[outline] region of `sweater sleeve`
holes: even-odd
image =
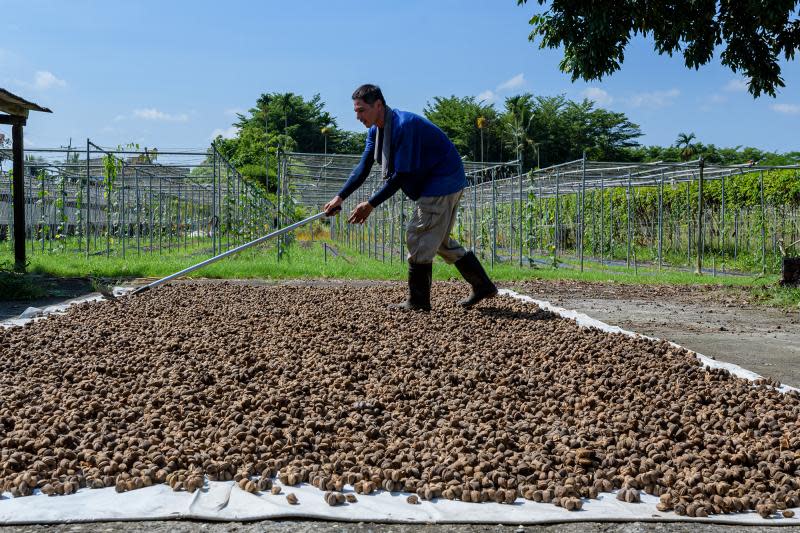
[[[396,173],[386,179],[382,187],[369,199],[369,203],[374,209],[382,203],[396,193],[401,186],[403,182],[407,179],[408,175],[404,173]]]
[[[363,184],[370,172],[374,161],[374,149],[375,129],[373,126],[367,134],[366,147],[358,164],[354,169],[338,194],[343,200],[347,198]]]

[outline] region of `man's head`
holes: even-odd
[[[379,87],[371,84],[365,84],[356,89],[352,96],[356,118],[368,128],[374,125],[382,126],[385,110],[385,100]]]

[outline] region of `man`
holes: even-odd
[[[339,193],[323,207],[329,216],[335,213],[343,201],[362,185],[376,160],[381,167],[384,184],[368,201],[357,204],[347,221],[351,223],[363,223],[374,209],[400,189],[416,203],[414,213],[407,227],[406,237],[409,267],[408,276],[409,295],[406,301],[390,307],[412,310],[430,310],[430,295],[433,259],[437,253],[449,264],[455,264],[460,273],[472,285],[472,295],[458,303],[465,307],[470,307],[497,294],[497,289],[484,270],[476,256],[450,237],[459,201],[467,183],[462,161],[454,145],[440,129],[425,118],[412,113],[392,109],[387,105],[379,87],[367,84],[356,89],[352,96],[356,118],[369,129],[365,149],[360,161]]]

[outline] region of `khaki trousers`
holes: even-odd
[[[462,258],[468,252],[455,240],[449,237],[456,218],[457,209],[463,190],[448,195],[431,197],[420,197],[416,202],[414,213],[407,226],[406,240],[409,262],[425,264],[432,263],[436,254],[440,255],[446,263],[451,264]]]

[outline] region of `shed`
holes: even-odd
[[[15,269],[21,271],[25,269],[26,262],[25,251],[25,210],[24,187],[24,163],[23,128],[26,124],[29,112],[34,111],[52,113],[50,109],[38,105],[12,93],[0,87],[0,124],[12,125],[13,180],[13,206]]]

